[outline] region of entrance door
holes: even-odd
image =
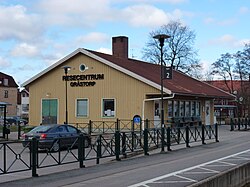
[[[58,108],[58,103],[57,99],[43,99],[42,102],[42,124],[57,124]]]
[[[210,123],[210,101],[205,101],[205,123],[206,125],[210,125],[211,121]]]
[[[161,127],[160,112],[160,101],[156,100],[158,101],[154,101],[154,127],[156,128],[160,128]]]

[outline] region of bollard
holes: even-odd
[[[37,170],[37,156],[36,158],[37,152],[37,140],[36,138],[32,138],[31,145],[31,151],[32,165],[31,163],[32,171],[32,177],[38,177]]]

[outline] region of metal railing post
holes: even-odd
[[[165,148],[164,150],[165,144],[165,128],[163,127],[161,127],[161,152],[165,152]]]
[[[20,139],[21,135],[21,126],[19,122],[18,123],[18,141]]]
[[[230,131],[234,131],[234,123],[232,117],[230,120],[230,124],[231,128]]]
[[[82,135],[84,134],[80,134],[78,141],[79,141],[78,144],[78,152],[79,166],[80,168],[84,168],[85,167],[83,163],[84,157],[84,149],[85,149],[83,141],[84,143],[85,141],[85,137]]]
[[[101,153],[101,135],[98,135],[97,142],[97,157],[96,164],[99,164],[100,163]]]
[[[171,148],[171,128],[169,127],[167,127],[167,149],[168,151],[172,151]]]
[[[32,160],[32,166],[31,164],[32,170],[32,177],[38,177],[37,170],[37,140],[36,138],[32,138],[31,145],[31,152],[32,152],[31,156]]]
[[[119,131],[120,129],[120,121],[117,117],[116,124],[116,126],[115,129],[116,127],[115,131]]]
[[[126,134],[124,131],[122,134],[122,153],[125,158],[127,157],[126,150]]]
[[[189,142],[189,129],[188,124],[185,129],[186,131],[186,147],[190,147]]]
[[[116,160],[118,161],[122,160],[119,158],[120,152],[120,132],[117,130],[115,133],[115,150]]]
[[[145,127],[143,132],[144,136],[144,155],[149,155],[148,150],[149,146],[148,145],[148,132],[149,132],[148,128],[149,124],[148,125],[149,122],[147,118],[145,122]]]
[[[202,144],[206,144],[205,141],[205,125],[203,124],[201,125],[202,129]]]
[[[91,135],[92,131],[92,122],[93,121],[89,120],[88,129],[88,134]]]
[[[216,122],[215,127],[215,138],[216,142],[219,142],[218,137],[218,124]]]

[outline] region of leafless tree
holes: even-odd
[[[234,79],[233,69],[234,65],[234,59],[232,54],[226,53],[227,54],[222,54],[220,58],[212,64],[212,74],[218,76],[224,80],[225,84],[227,87],[229,92],[233,94],[234,88],[232,80]],[[231,81],[228,81],[229,80]]]
[[[197,52],[194,48],[194,42],[196,37],[195,32],[188,27],[176,21],[173,21],[166,25],[163,25],[159,30],[153,31],[149,33],[149,39],[143,51],[143,58],[148,61],[152,63],[160,64],[160,51],[159,42],[152,37],[158,34],[166,34],[172,37],[165,40],[165,44],[163,49],[164,59],[164,64],[170,66],[174,67],[174,69],[179,70],[194,77],[199,78],[201,77],[201,72],[202,66],[197,57]]]

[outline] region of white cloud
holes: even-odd
[[[162,10],[150,5],[135,5],[126,8],[122,10],[122,16],[124,20],[129,22],[132,26],[139,27],[144,26],[151,27],[155,27],[160,26],[164,24],[166,24],[173,19],[180,19],[181,16],[182,18],[182,12],[179,10],[174,10],[174,12],[172,13],[167,13]]]
[[[36,39],[42,35],[43,29],[40,18],[37,15],[33,14],[28,14],[26,9],[25,7],[20,5],[15,5],[17,6],[0,6],[0,23],[1,27],[0,32],[0,39],[4,39],[4,40],[8,39],[27,40],[38,40]]]
[[[10,62],[6,59],[0,56],[0,69],[3,69],[11,66],[11,62]]]
[[[218,38],[213,39],[208,42],[210,45],[221,46],[231,48],[237,48],[245,46],[246,43],[250,43],[250,39],[238,39],[233,36],[229,34],[226,34]]]
[[[71,25],[84,26],[92,26],[96,24],[96,22],[104,20],[112,20],[112,16],[111,15],[113,11],[110,8],[109,1],[107,0],[94,0],[90,1],[76,0],[71,0],[70,2],[67,0],[43,0],[39,3],[38,7],[43,13],[47,22],[53,25],[68,25],[73,26]]]
[[[82,43],[80,44],[89,43],[98,43],[107,42],[111,39],[110,38],[107,34],[103,33],[95,32],[91,32],[93,33],[90,33],[86,35],[78,37],[76,40],[77,43]]]
[[[30,45],[26,43],[22,43],[18,45],[11,51],[11,55],[16,56],[34,57],[38,55],[39,53],[39,51],[36,46]]]
[[[96,51],[107,54],[112,54],[112,50],[107,48],[100,48]]]

